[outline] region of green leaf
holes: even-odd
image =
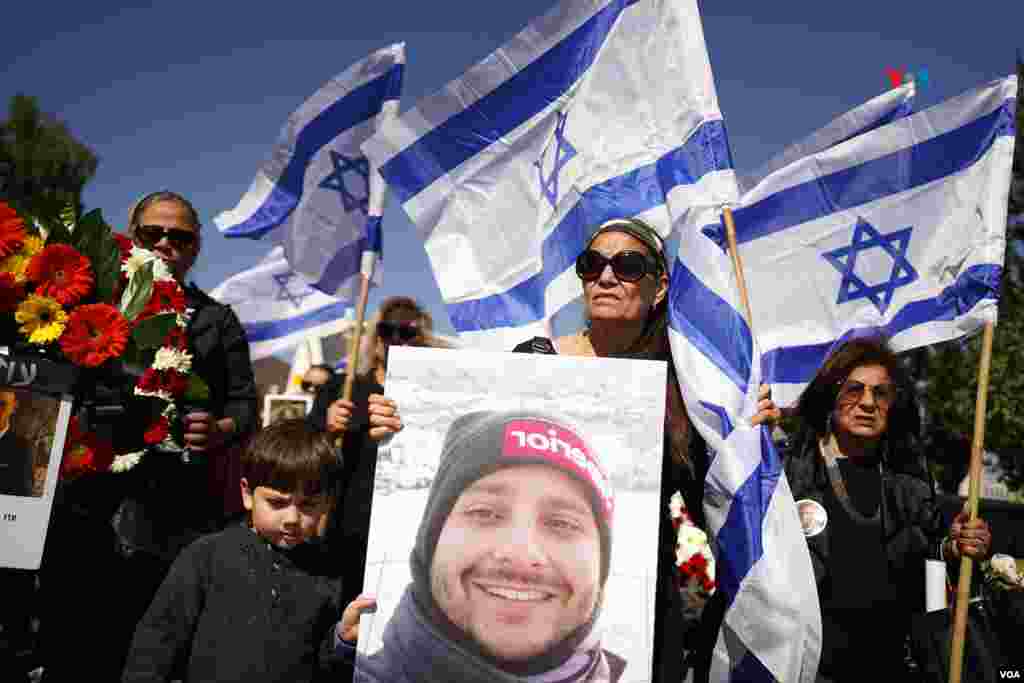
[[[124,316],[130,321],[134,321],[145,307],[152,295],[154,278],[152,261],[140,267],[130,280],[122,298],[120,308]]]
[[[73,234],[74,241],[73,245],[85,256],[89,259],[93,269],[96,283],[96,300],[106,303],[113,303],[120,276],[120,251],[110,226],[103,220],[101,212],[97,209],[86,214],[79,223]]]
[[[133,339],[136,345],[141,348],[159,348],[167,336],[177,323],[177,315],[172,313],[150,317],[139,322],[132,333]]]
[[[205,402],[209,400],[210,394],[210,390],[208,385],[197,373],[193,372],[188,376],[188,384],[183,398],[187,401]]]

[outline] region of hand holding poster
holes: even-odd
[[[552,680],[646,682],[651,673],[666,370],[664,362],[440,350],[393,347],[386,382],[388,396],[399,404],[404,428],[379,452],[364,592],[377,596],[378,611],[362,615],[355,680],[372,682],[409,680],[518,681],[532,675],[554,675]],[[429,488],[407,473],[428,472]]]

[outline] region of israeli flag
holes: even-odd
[[[738,240],[749,286],[756,333],[762,348],[761,368],[778,404],[792,404],[834,347],[851,336],[877,331],[888,335],[897,352],[952,339],[974,332],[987,321],[995,321],[1004,254],[1014,137],[1017,78],[1013,75],[794,162],[775,172],[743,197],[743,205],[734,212]],[[720,226],[705,227],[706,234],[725,246]]]
[[[812,565],[788,481],[767,429],[748,424],[757,409],[757,392],[760,381],[757,344],[744,315],[729,255],[700,231],[700,227],[718,221],[722,207],[735,203],[739,194],[734,172],[724,169],[705,175],[694,186],[677,186],[667,192],[667,205],[680,236],[669,288],[670,340],[673,361],[690,418],[707,443],[712,459],[705,481],[704,509],[716,560],[716,580],[728,606],[713,654],[711,681],[814,683],[821,651],[821,617]],[[728,157],[727,150],[715,150],[714,155]]]
[[[292,347],[310,338],[317,338],[340,332],[349,324],[343,319],[350,304],[313,288],[304,277],[296,273],[284,256],[284,249],[278,245],[257,266],[230,277],[211,292],[211,297],[222,303],[230,305],[243,324],[250,347],[250,354],[253,360],[266,357],[280,350]]]
[[[730,158],[715,155],[727,150],[696,0],[564,0],[466,73],[389,124],[362,146],[368,158],[375,164],[420,231],[453,326],[466,346],[506,350],[535,335],[549,335],[549,318],[583,294],[573,264],[597,225],[616,217],[641,216],[667,237],[672,227],[665,206],[665,188],[690,187],[714,170],[732,167]]]
[[[284,255],[296,272],[306,277],[314,288],[347,300],[355,299],[364,251],[380,255],[385,185],[359,147],[385,121],[397,114],[405,58],[403,44],[396,44],[372,54],[322,86],[287,119],[270,159],[262,166],[249,190],[234,209],[221,213],[213,220],[226,237],[269,238],[284,247]]]
[[[912,113],[912,99],[916,93],[914,81],[910,81],[896,88],[891,89],[861,105],[841,115],[807,137],[787,147],[755,171],[748,174],[737,174],[741,193],[748,192],[772,173],[800,159],[811,156],[853,138],[905,117]]]

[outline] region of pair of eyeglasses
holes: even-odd
[[[306,393],[316,393],[316,392],[322,384],[316,384],[312,382],[308,381],[301,381],[300,386],[301,390]]]
[[[863,398],[865,391],[870,390],[874,399],[878,404],[889,407],[898,399],[899,389],[895,384],[889,383],[874,385],[867,385],[858,381],[847,381],[840,387],[839,402],[843,404],[853,404],[858,402]]]
[[[582,252],[576,260],[576,272],[579,278],[584,281],[593,281],[599,279],[607,265],[611,265],[615,277],[621,281],[628,282],[636,282],[642,279],[646,274],[658,274],[658,267],[656,263],[643,253],[636,251],[620,251],[609,258],[595,250],[589,249]]]
[[[174,247],[180,249],[186,248],[195,244],[197,237],[196,232],[179,228],[170,228],[152,225],[142,225],[135,228],[135,236],[142,246],[146,248],[151,248],[165,238]]]
[[[421,334],[417,323],[401,323],[386,321],[382,321],[377,324],[377,334],[381,338],[392,342],[396,338],[402,342],[410,342]]]

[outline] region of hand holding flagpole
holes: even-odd
[[[985,323],[982,344],[982,352],[979,365],[979,376],[973,439],[969,472],[968,513],[968,523],[977,520],[981,473],[987,398],[994,331],[994,324],[990,321]],[[949,683],[960,683],[962,676],[962,668],[973,565],[973,558],[961,552],[959,576],[951,636]]]

